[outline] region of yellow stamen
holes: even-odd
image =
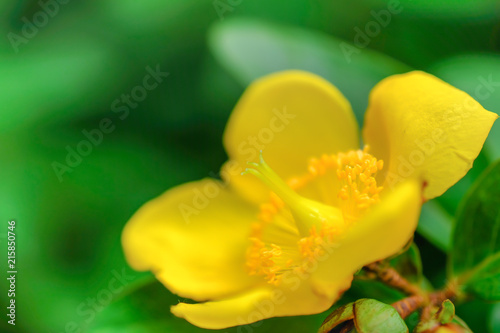
[[[294,190],[298,190],[320,177],[324,177],[318,180],[319,186],[326,202],[334,202],[332,195],[338,198],[335,204],[341,209],[344,220],[348,224],[359,219],[366,211],[370,207],[374,204],[380,201],[379,194],[382,191],[383,187],[377,185],[376,179],[376,175],[383,167],[383,161],[377,159],[368,153],[369,146],[365,146],[364,150],[353,150],[346,153],[333,154],[329,155],[324,154],[319,158],[311,158],[308,165],[308,173],[300,177],[292,178],[288,183]],[[332,184],[332,177],[329,175],[333,172],[335,177],[341,184]],[[326,183],[329,186],[325,189],[322,183]]]
[[[377,159],[368,153],[368,146],[361,150],[329,155],[325,154],[318,158],[310,159],[308,167],[308,173],[302,176],[289,179],[286,184],[264,161],[261,154],[260,163],[250,163],[251,167],[244,172],[258,176],[272,191],[269,203],[262,204],[258,216],[259,221],[253,224],[250,240],[251,244],[247,253],[247,266],[251,275],[261,275],[270,283],[276,285],[280,283],[284,272],[288,270],[300,270],[307,266],[305,262],[316,260],[321,256],[325,254],[325,250],[336,246],[348,226],[361,217],[374,204],[380,200],[379,194],[383,187],[377,186],[376,173],[383,168],[383,161]],[[262,233],[267,224],[272,223],[278,213],[283,213],[284,206],[288,207],[301,237],[297,244],[297,254],[294,259],[290,259],[290,253],[284,253],[281,247],[275,244],[266,244],[262,239]],[[321,176],[321,189],[328,202],[334,200],[340,209],[302,197],[295,191],[304,187]]]
[[[267,282],[274,285],[278,285],[281,281],[283,269],[291,265],[290,261],[283,266],[278,264],[282,255],[282,251],[281,247],[275,244],[266,245],[262,240],[262,234],[263,230],[267,224],[271,223],[274,217],[284,206],[283,202],[273,194],[269,203],[261,204],[258,216],[259,221],[252,224],[252,228],[250,238],[251,244],[247,251],[247,258],[246,265],[249,270],[249,275],[262,275]]]
[[[247,265],[250,275],[262,275],[269,283],[277,285],[281,279],[281,274],[279,274],[281,267],[275,264],[275,260],[282,255],[282,251],[280,247],[274,244],[268,247],[258,237],[250,237],[251,245],[247,253]]]
[[[325,223],[318,231],[316,227],[312,228],[310,232],[310,236],[301,238],[299,241],[299,249],[302,257],[311,260],[316,260],[320,256],[324,255],[325,251],[325,248],[334,245],[336,240],[338,239],[341,234],[340,230]]]
[[[248,163],[252,167],[245,170],[245,173],[249,173],[255,175],[265,183],[289,208],[293,216],[300,234],[308,237],[309,231],[313,226],[321,227],[326,220],[329,224],[334,224],[340,227],[342,223],[342,219],[337,208],[326,205],[319,202],[302,197],[293,190],[266,164],[261,155],[260,163]]]
[[[342,185],[337,197],[341,198],[340,205],[346,222],[352,222],[358,220],[370,206],[380,201],[379,193],[384,189],[380,186],[377,186],[376,175],[383,167],[383,161],[377,159],[368,153],[368,145],[363,150],[351,151],[345,154],[341,153],[337,155],[337,176]]]

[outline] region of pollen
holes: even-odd
[[[382,170],[383,166],[383,161],[377,159],[368,153],[368,145],[363,150],[351,151],[347,153],[341,153],[335,156],[337,165],[337,177],[341,184],[341,187],[337,195],[340,199],[340,205],[346,222],[352,222],[358,219],[373,205],[380,201],[379,195],[383,188],[377,185],[376,176],[378,171]]]
[[[300,177],[292,178],[288,183],[290,187],[299,190],[312,182],[321,183],[321,188],[326,201],[334,202],[332,195],[337,196],[336,205],[341,209],[345,227],[347,227],[361,218],[372,206],[380,201],[379,195],[383,188],[377,185],[376,176],[383,167],[383,161],[377,159],[368,153],[369,147],[365,146],[363,150],[353,150],[346,153],[330,154],[325,154],[318,158],[311,158],[308,165],[308,173]],[[341,239],[343,231],[331,225],[327,221],[323,221],[321,227],[313,226],[309,231],[309,236],[301,238],[298,244],[303,259],[314,260],[325,253],[325,249],[331,248]],[[333,178],[337,179],[337,185],[330,182]]]
[[[268,283],[275,285],[280,284],[285,272],[300,270],[305,267],[307,262],[316,260],[338,245],[349,226],[359,220],[372,206],[380,201],[379,195],[383,188],[377,185],[376,175],[383,167],[383,161],[369,154],[367,145],[363,150],[356,150],[335,154],[324,154],[318,158],[310,159],[306,173],[300,176],[291,178],[285,182],[266,164],[261,156],[260,163],[249,163],[250,167],[244,172],[255,175],[271,189],[269,201],[261,205],[249,238],[250,242],[247,252],[246,265],[250,275],[263,276]],[[284,242],[282,236],[276,235],[280,242],[277,246],[275,238],[262,237],[267,227],[272,227],[279,218],[282,224],[284,216],[288,216],[286,229],[296,228],[296,240]],[[315,185],[324,199],[322,202],[302,197],[299,193],[309,185]]]
[[[247,265],[250,275],[261,275],[271,284],[278,285],[281,279],[281,274],[279,274],[281,267],[275,264],[276,258],[280,257],[282,253],[281,248],[273,243],[270,247],[266,247],[265,243],[258,238],[250,237],[251,245],[247,254]]]
[[[327,247],[331,247],[339,237],[341,234],[340,230],[328,224],[325,220],[319,231],[315,226],[311,228],[310,236],[301,238],[298,243],[301,256],[306,259],[311,260],[315,260],[324,255]]]
[[[319,158],[311,158],[308,165],[308,174],[298,178],[294,178],[292,182],[296,189],[304,186],[315,178],[324,177],[333,171],[339,184],[326,190],[325,197],[335,195],[338,199],[338,206],[341,208],[345,222],[348,223],[356,221],[373,205],[380,201],[379,195],[383,188],[377,185],[376,176],[379,171],[383,169],[383,161],[377,159],[368,153],[369,147],[365,146],[363,150],[352,150],[346,153],[331,154],[331,155],[324,154]]]
[[[271,195],[271,202],[260,205],[260,211],[258,215],[258,220],[252,224],[251,234],[249,238],[251,244],[247,250],[246,259],[246,265],[248,269],[248,273],[251,275],[263,276],[266,281],[270,284],[277,285],[281,282],[283,270],[292,263],[289,259],[285,265],[280,265],[278,261],[283,262],[282,257],[283,252],[280,246],[273,244],[268,245],[262,241],[262,233],[264,228],[272,221],[274,217],[284,205],[280,199]]]

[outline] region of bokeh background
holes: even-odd
[[[91,1],[69,0],[2,0],[0,7],[0,215],[1,268],[0,291],[1,309],[6,307],[6,236],[8,219],[17,220],[17,326],[8,325],[2,310],[1,332],[200,332],[169,315],[168,307],[180,299],[153,283],[150,274],[133,272],[124,261],[119,235],[128,218],[146,201],[183,182],[216,175],[226,156],[220,139],[231,110],[246,86],[254,79],[271,72],[293,68],[309,70],[333,82],[350,101],[361,125],[370,90],[382,77],[415,69],[425,70],[468,92],[489,110],[500,113],[500,1],[492,0],[311,1],[307,0],[111,0]],[[444,283],[445,254],[455,211],[464,193],[491,161],[500,158],[500,129],[497,123],[471,172],[442,198],[425,205],[416,241],[420,248],[426,275],[437,287]],[[476,302],[458,308],[459,314],[477,332],[500,332],[500,307]],[[128,107],[128,113],[116,112],[115,101],[142,85],[149,68],[169,73],[147,96]],[[114,127],[90,148],[90,152],[63,172],[56,167],[66,163],[67,154],[87,139],[83,131],[96,130],[107,117]],[[401,9],[360,47],[358,35],[391,3]],[[327,314],[294,319],[290,332],[308,331],[310,322],[317,326]],[[272,319],[254,330],[270,332],[287,326],[287,319]],[[384,292],[355,286],[351,294]],[[346,57],[341,45],[355,47],[357,51]],[[122,277],[112,288],[109,281]]]

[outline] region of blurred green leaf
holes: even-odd
[[[33,125],[82,115],[95,114],[97,110],[91,107],[96,100],[102,99],[113,84],[113,78],[117,73],[117,69],[112,60],[114,54],[107,48],[94,41],[81,39],[78,44],[68,48],[68,43],[62,44],[48,44],[46,49],[30,49],[15,55],[0,55],[0,89],[2,93],[0,97],[0,105],[2,105],[2,116],[0,122],[0,130],[4,133],[10,132]],[[102,72],[108,73],[103,77]],[[71,112],[67,111],[71,105]]]
[[[496,330],[491,330],[488,321],[488,316],[491,312],[493,305],[479,300],[471,300],[460,304],[456,304],[456,311],[457,315],[454,319],[454,322],[464,327],[470,327],[470,330],[474,332],[485,332],[496,333]]]
[[[493,307],[490,314],[490,318],[489,322],[490,326],[491,327],[493,332],[500,332],[500,303],[499,303],[494,306]]]
[[[87,333],[113,333],[117,332],[130,333],[185,332],[215,332],[211,330],[205,330],[192,325],[185,320],[174,316],[169,309],[173,305],[186,301],[172,294],[159,282],[154,282],[140,285],[125,292],[122,298],[113,303],[99,314],[97,318],[88,328]],[[315,332],[320,325],[323,315],[276,318],[269,319],[244,326],[225,329],[224,333],[251,332],[255,331],[262,332]]]
[[[422,263],[419,251],[415,243],[412,243],[408,249],[404,252],[398,256],[390,260],[390,265],[395,269],[406,279],[413,283],[420,285],[423,277],[422,272]]]
[[[498,48],[498,16],[499,8],[494,0],[473,1],[463,0],[457,1],[457,7],[453,0],[418,1],[412,0],[391,1],[379,0],[361,0],[357,1],[327,1],[321,2],[322,21],[322,28],[336,36],[350,42],[359,41],[369,48],[391,56],[415,68],[424,69],[432,62],[454,55],[473,51],[478,52],[495,52]],[[396,9],[390,12],[391,7]]]
[[[473,332],[465,321],[459,317],[455,315],[452,320],[451,324],[454,324],[458,326],[462,329],[462,332],[460,333],[473,333]],[[493,332],[495,332],[494,330]]]
[[[468,279],[466,285],[467,290],[483,300],[492,301],[500,301],[500,252],[497,252],[496,255],[487,257],[481,264],[474,269],[474,273]]]
[[[452,224],[451,216],[435,201],[431,201],[423,204],[417,231],[419,233],[434,245],[445,252],[450,248]]]
[[[450,274],[454,277],[458,277],[459,281],[469,291],[480,298],[488,300],[500,299],[500,187],[500,160],[489,167],[471,189],[461,205],[453,235],[453,243],[449,257]]]
[[[7,190],[0,191],[0,208],[3,220],[16,219],[19,247],[16,254],[22,266],[18,278],[19,285],[23,286],[16,295],[18,302],[30,306],[20,306],[18,314],[29,332],[55,332],[64,331],[66,322],[80,322],[82,317],[77,310],[89,297],[96,298],[98,292],[108,284],[114,270],[121,271],[126,266],[120,242],[121,230],[128,219],[142,204],[174,185],[207,175],[202,162],[193,163],[193,159],[174,147],[158,147],[144,142],[150,133],[135,137],[128,131],[126,138],[117,137],[122,127],[117,122],[115,132],[106,135],[100,144],[93,146],[92,151],[59,180],[52,166],[53,161],[66,163],[67,145],[74,149],[87,138],[79,131],[84,129],[91,130],[96,124],[80,124],[75,131],[69,125],[57,131],[46,129],[51,135],[40,128],[31,132],[31,137],[18,141],[16,145],[3,147],[0,162],[3,166],[0,175]],[[5,287],[5,279],[1,273],[0,287]]]
[[[255,79],[274,72],[292,69],[298,69],[308,71],[319,75],[336,85],[351,103],[359,123],[363,123],[363,118],[368,102],[368,96],[372,87],[382,79],[390,75],[409,71],[411,68],[389,57],[367,49],[359,49],[343,41],[319,32],[315,32],[292,27],[241,19],[232,19],[214,26],[209,35],[209,45],[217,60],[224,67],[239,81],[242,86],[246,86]]]
[[[316,24],[316,21],[318,13],[313,9],[319,5],[308,0],[294,0],[293,2],[286,0],[276,0],[272,1],[264,0],[254,0],[250,1],[242,0],[217,0],[220,2],[228,4],[229,6],[228,10],[222,15],[218,17],[221,20],[229,19],[234,16],[249,17],[249,16],[258,17],[264,20],[285,23],[290,23],[296,25],[309,25]],[[210,2],[215,3],[215,1]]]
[[[409,12],[413,15],[423,16],[427,17],[431,16],[446,19],[460,19],[478,17],[494,17],[495,13],[499,12],[498,4],[496,0],[479,0],[475,1],[465,0],[437,0],[433,1],[421,0],[400,0],[397,2],[402,7],[404,11]],[[383,5],[387,6],[387,1],[379,0],[368,0],[368,3],[375,5]]]

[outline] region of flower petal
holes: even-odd
[[[122,242],[127,260],[134,269],[141,270],[152,270],[160,281],[176,294],[197,300],[205,300],[230,295],[255,284],[257,280],[248,276],[245,266],[245,254],[249,243],[248,239],[251,224],[256,218],[257,210],[225,188],[223,183],[210,179],[185,184],[170,190],[144,205],[130,220],[123,231]]]
[[[424,198],[429,199],[440,195],[465,175],[479,153],[493,123],[498,116],[486,110],[469,95],[429,74],[416,71],[410,73],[392,76],[381,81],[371,92],[369,105],[365,118],[365,126],[363,132],[364,141],[371,146],[370,152],[379,159],[384,159],[386,174],[385,185],[390,187],[409,178],[419,179],[425,185]]]
[[[230,158],[239,164],[240,169],[246,169],[246,162],[257,162],[261,149],[270,166],[285,180],[294,175],[299,175],[305,172],[309,158],[327,153],[335,153],[359,148],[358,127],[349,103],[345,98],[332,84],[313,74],[300,71],[286,71],[267,76],[253,83],[246,91],[236,106],[229,120],[224,136],[224,144]],[[228,172],[233,184],[248,193],[252,199],[261,198],[269,193],[259,181],[250,177],[242,177],[236,172]]]
[[[391,256],[402,248],[412,236],[417,226],[421,204],[421,186],[416,180],[409,180],[396,187],[395,191],[389,193],[364,217],[349,229],[337,248],[328,249],[322,261],[318,266],[318,271],[314,276],[318,278],[318,283],[325,284],[331,281],[341,281],[353,275],[359,269],[365,265]]]
[[[250,324],[265,319],[273,317],[293,316],[314,314],[322,312],[328,309],[334,301],[322,295],[318,294],[308,280],[301,280],[298,276],[294,276],[292,282],[297,287],[293,290],[282,288],[274,288],[267,286],[254,289],[236,297],[218,301],[194,304],[181,303],[171,308],[172,313],[177,316],[185,319],[191,323],[197,326],[208,329],[221,329],[234,326]]]
[[[264,319],[261,313],[257,310],[256,305],[272,298],[272,289],[268,288],[258,288],[250,291],[242,295],[218,301],[194,304],[181,303],[171,307],[171,312],[175,315],[188,321],[192,324],[205,329],[221,329],[234,326],[243,325]]]

